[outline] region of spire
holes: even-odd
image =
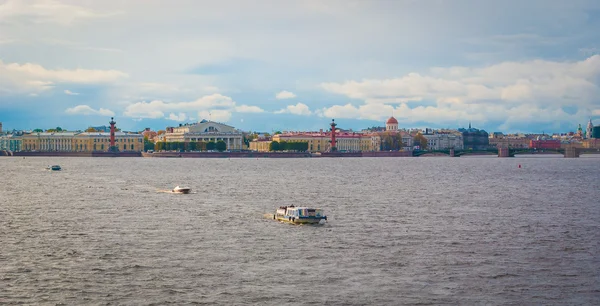
[[[473,128],[471,126],[471,122],[469,122],[469,129]]]

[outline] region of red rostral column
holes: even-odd
[[[115,146],[115,126],[116,122],[115,122],[113,117],[111,117],[111,121],[109,122],[110,126],[110,149],[113,150]]]
[[[332,121],[330,125],[331,127],[331,151],[335,151],[336,149],[336,142],[335,133],[337,124],[333,121],[335,120],[333,118]]]

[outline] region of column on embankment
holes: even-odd
[[[510,149],[508,148],[504,148],[500,147],[502,148],[498,148],[498,157],[510,157]]]
[[[564,156],[566,158],[578,158],[579,156],[579,151],[574,147],[568,147],[564,149],[566,150],[565,151]]]

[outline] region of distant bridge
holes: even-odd
[[[484,150],[461,150],[451,149],[441,150],[413,151],[413,156],[434,155],[443,154],[452,157],[456,157],[472,155],[495,155],[499,157],[513,157],[520,154],[561,154],[565,157],[570,158],[576,158],[583,154],[600,154],[600,149],[569,147],[558,149],[546,149],[542,150],[536,149],[514,148],[504,148],[491,148]]]

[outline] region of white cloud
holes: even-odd
[[[68,95],[79,95],[79,93],[73,92],[69,90],[64,90],[64,93]]]
[[[229,97],[219,94],[211,94],[189,102],[167,102],[159,100],[155,100],[150,102],[138,102],[128,105],[125,110],[124,115],[129,117],[140,118],[158,118],[165,117],[164,112],[179,112],[178,116],[171,114],[168,118],[182,118],[181,115],[191,112],[207,115],[201,118],[208,119],[209,112],[215,118],[219,118],[219,120],[224,122],[228,121],[233,111],[243,113],[256,113],[265,112],[259,106],[239,105]]]
[[[404,77],[389,79],[369,79],[339,83],[321,83],[322,88],[328,91],[346,96],[350,98],[364,101],[364,105],[355,106],[351,104],[337,105],[319,110],[318,115],[332,117],[383,120],[394,111],[401,122],[410,123],[419,121],[432,122],[455,122],[459,119],[468,120],[495,120],[504,121],[508,124],[520,122],[545,122],[570,118],[577,120],[578,116],[584,116],[587,109],[595,109],[600,102],[596,99],[600,94],[600,55],[596,55],[581,61],[575,62],[558,62],[537,60],[521,62],[507,62],[479,68],[457,67],[431,69],[428,75],[410,73]],[[409,108],[409,101],[431,101],[432,105]],[[580,110],[575,114],[565,112],[562,107],[567,105],[576,107]],[[523,117],[525,110],[530,117]],[[390,104],[398,104],[395,109]]]
[[[38,92],[50,89],[57,83],[92,84],[111,83],[129,76],[126,73],[115,70],[99,70],[83,69],[79,68],[70,70],[68,69],[47,69],[40,65],[28,63],[23,64],[13,63],[7,64],[0,60],[0,92],[4,87],[7,92],[19,93],[24,92]]]
[[[264,110],[257,106],[239,105],[241,106],[236,106],[235,109],[236,112],[245,113],[260,113],[264,112]]]
[[[119,14],[119,12],[107,12],[103,13],[94,11],[81,6],[67,4],[52,0],[7,0],[4,4],[0,4],[0,19],[11,22],[24,21],[29,21],[35,23],[54,23],[62,25],[69,25],[79,20],[101,18],[113,16]]]
[[[198,117],[217,122],[228,122],[231,118],[232,114],[231,111],[227,110],[205,110],[207,111],[202,111],[198,112]]]
[[[181,112],[178,114],[170,113],[168,117],[166,118],[168,119],[176,121],[180,121],[181,122],[187,120],[188,118],[186,114]]]
[[[293,93],[285,90],[282,91],[276,94],[276,99],[287,99],[294,98],[297,96]]]
[[[307,105],[302,103],[298,103],[295,105],[289,105],[285,108],[278,111],[273,112],[277,114],[284,113],[288,113],[298,115],[311,115],[312,113]]]
[[[101,108],[97,110],[96,110],[91,107],[87,105],[78,105],[74,107],[66,109],[65,111],[66,113],[76,115],[74,114],[83,115],[94,115],[111,116],[115,116],[114,112],[108,109]]]

